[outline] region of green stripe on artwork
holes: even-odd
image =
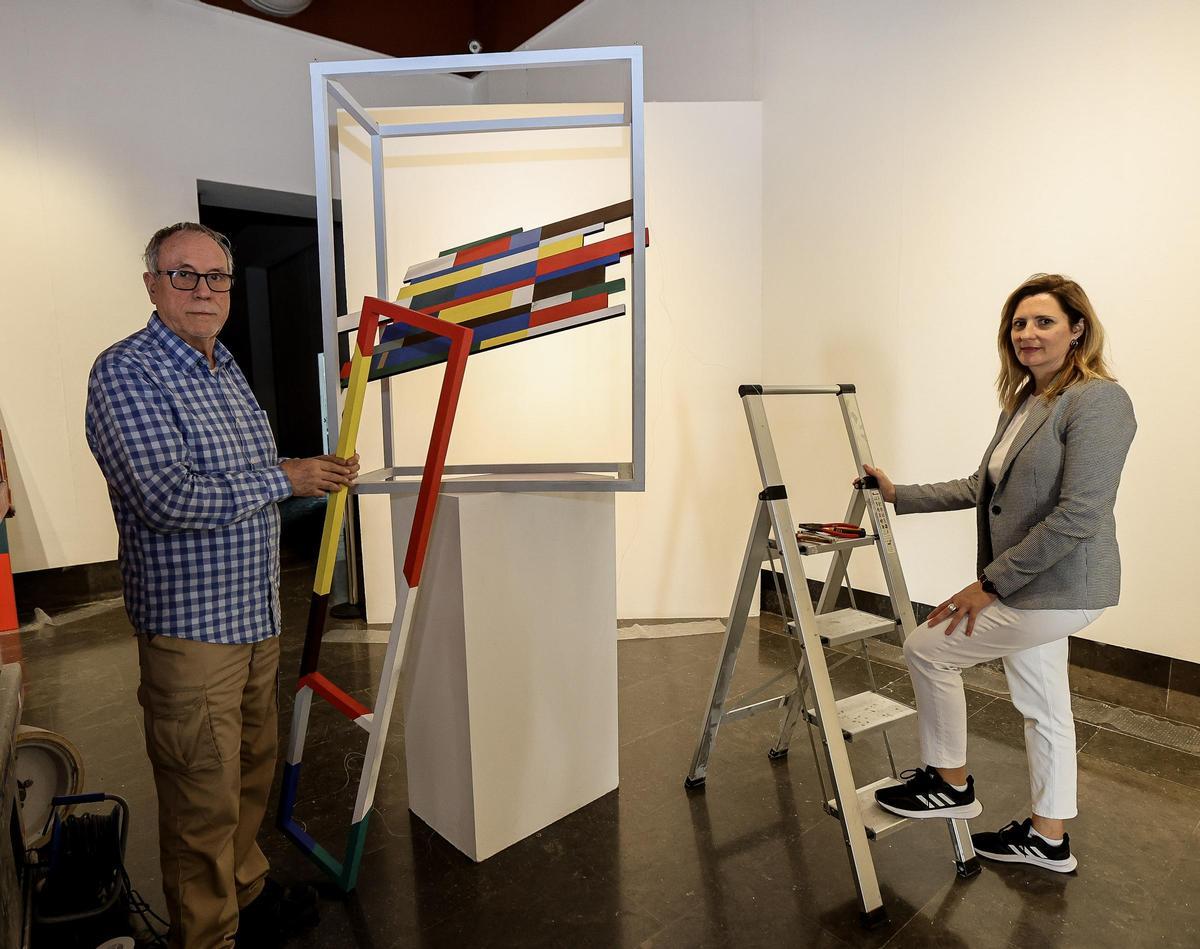
[[[510,230],[468,243],[440,251],[438,256],[441,257],[453,254],[479,246],[504,237],[510,236],[523,232],[521,227]]]
[[[623,278],[615,280],[585,287],[573,291],[571,299],[577,300],[600,294],[611,294],[622,292],[625,288],[625,280]]]

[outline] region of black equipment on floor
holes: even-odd
[[[32,947],[51,946],[60,949],[94,949],[100,942],[131,934],[130,920],[131,910],[141,915],[151,935],[155,932],[146,919],[148,908],[132,888],[123,863],[129,825],[129,808],[123,797],[101,793],[59,795],[52,800],[53,827],[48,843],[37,850],[37,882],[34,889]],[[110,802],[114,805],[107,813],[77,812],[61,818],[58,809]]]

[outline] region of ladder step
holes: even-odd
[[[879,807],[874,798],[874,792],[880,788],[902,783],[889,776],[856,791],[860,811],[868,839],[880,839],[908,824],[910,819],[896,815]],[[834,817],[840,817],[835,798],[826,802],[826,811]]]
[[[812,542],[799,542],[798,547],[801,554],[807,556],[823,554],[875,544],[877,537],[872,534],[868,534],[864,537],[860,538],[840,539],[824,543]],[[768,561],[773,557],[777,560],[782,556],[774,539],[770,539],[767,544],[769,552],[764,554],[764,562]]]
[[[816,615],[819,638],[824,646],[836,646],[889,633],[896,629],[896,621],[886,619],[877,615],[853,609],[843,609]],[[796,631],[794,621],[787,624],[789,634],[796,636]]]
[[[867,691],[836,701],[839,722],[845,741],[852,741],[855,737],[888,727],[916,715],[916,710],[877,693]],[[817,724],[815,709],[809,708],[804,715],[810,724]]]

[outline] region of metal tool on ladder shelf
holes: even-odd
[[[772,759],[787,756],[793,731],[803,718],[806,725],[827,811],[840,821],[865,925],[884,923],[886,916],[868,841],[883,837],[912,822],[885,811],[873,800],[876,788],[899,782],[886,729],[916,714],[912,709],[878,693],[869,661],[870,691],[837,700],[823,648],[857,644],[867,659],[866,641],[896,630],[903,639],[917,627],[884,502],[874,478],[864,478],[853,492],[843,523],[799,525],[792,518],[764,406],[765,397],[832,394],[839,401],[857,471],[873,463],[853,384],[814,386],[740,386],[739,391],[747,417],[762,483],[707,710],[685,785],[689,790],[704,787],[717,730],[724,723],[775,709],[783,712],[778,738],[768,754]],[[769,562],[795,666],[741,699],[744,704],[727,708],[735,664],[763,562]],[[846,575],[850,554],[859,547],[876,547],[894,613],[891,620],[858,610]],[[846,744],[878,730],[882,734],[891,774],[859,788],[852,772]],[[980,871],[965,820],[947,820],[959,877],[971,877]],[[816,608],[812,606],[802,557],[834,553]],[[784,677],[795,677],[793,690],[767,699],[747,701]],[[850,609],[835,609],[843,582],[849,587]],[[868,514],[873,533],[859,527]],[[786,590],[779,589],[780,572]]]

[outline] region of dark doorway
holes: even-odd
[[[199,221],[229,237],[233,248],[235,281],[230,302],[230,316],[219,338],[230,350],[270,420],[281,457],[310,457],[324,452],[323,390],[319,365],[323,348],[316,204],[312,196],[198,180]],[[281,546],[286,559],[312,560],[319,547],[325,507],[324,498],[291,498],[281,504]],[[343,548],[339,550],[332,594],[334,604],[350,599],[342,615],[358,615],[361,585],[356,539],[350,567]],[[336,294],[338,314],[346,312],[343,244],[340,201],[334,201]],[[356,505],[350,504],[351,536],[357,538]]]
[[[229,319],[220,339],[232,352],[271,423],[281,456],[304,457],[323,453],[322,393],[318,362],[323,349],[315,198],[310,196],[202,181],[198,183],[200,222],[228,236],[233,246],[235,279]],[[335,251],[338,313],[346,312],[340,207],[335,201]]]

